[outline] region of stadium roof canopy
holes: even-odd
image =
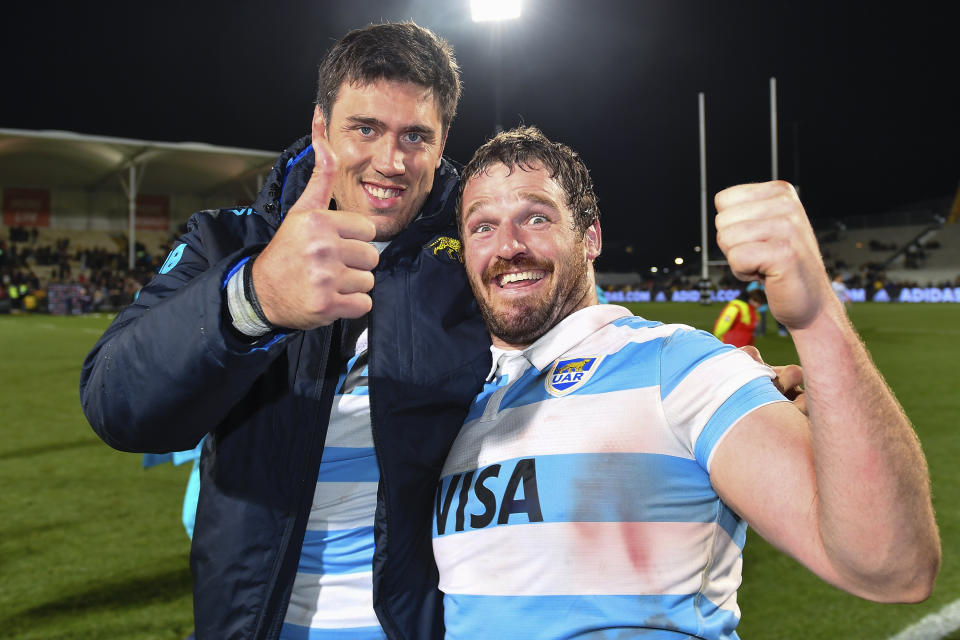
[[[11,186],[57,188],[75,188],[91,190],[123,190],[127,197],[129,210],[129,266],[133,268],[136,227],[136,199],[138,193],[188,193],[203,196],[224,193],[241,194],[253,201],[266,174],[278,156],[278,152],[218,146],[194,142],[173,143],[89,135],[71,132],[46,130],[41,131],[0,128],[0,183]]]
[[[209,194],[245,192],[252,199],[263,176],[269,171],[279,152],[217,146],[194,142],[173,143],[89,135],[71,132],[46,130],[41,131],[0,128],[0,182],[7,185],[111,190],[122,187],[126,192],[133,174],[135,192]]]

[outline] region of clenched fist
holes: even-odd
[[[376,231],[373,222],[360,213],[329,209],[337,168],[337,159],[326,137],[325,124],[318,111],[314,119],[312,141],[315,157],[313,174],[300,197],[285,217],[276,234],[254,262],[252,276],[258,299],[268,320],[277,326],[299,329],[309,329],[329,324],[340,318],[358,318],[369,312],[373,302],[369,293],[374,283],[373,269],[379,261],[378,251],[368,243],[374,239]]]
[[[775,181],[764,183],[739,185],[721,191],[715,196],[717,240],[735,276],[742,281],[760,280],[764,285],[769,308],[774,317],[789,329],[801,329],[809,325],[817,315],[835,306],[838,300],[832,293],[816,239],[804,209],[794,188],[788,182]]]

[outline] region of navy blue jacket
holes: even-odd
[[[344,324],[265,337],[253,345],[239,340],[230,328],[223,287],[232,265],[265,245],[303,189],[314,164],[308,136],[283,153],[253,207],[197,212],[165,265],[131,305],[118,315],[84,362],[80,386],[83,409],[94,430],[108,445],[126,451],[159,453],[192,448],[208,431],[201,460],[201,487],[191,557],[196,638],[276,638],[284,618],[314,492],[336,382],[343,365],[339,348]],[[390,639],[419,640],[442,637],[442,606],[432,554],[430,529],[435,487],[447,452],[489,367],[489,341],[456,252],[440,249],[439,237],[457,238],[453,213],[458,178],[455,166],[444,160],[419,218],[399,234],[383,252],[376,270],[369,326],[369,385],[373,434],[381,476],[376,514],[373,571],[374,607]]]

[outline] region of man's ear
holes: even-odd
[[[312,121],[311,133],[312,138],[325,138],[327,133],[326,129],[327,125],[320,106],[316,104]]]
[[[584,242],[586,257],[591,261],[595,260],[601,253],[602,243],[602,233],[598,218],[587,228],[584,234]]]

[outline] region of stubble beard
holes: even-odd
[[[563,265],[551,265],[547,277],[553,277],[554,285],[551,290],[543,292],[534,299],[519,301],[506,309],[496,309],[480,292],[484,292],[483,284],[491,280],[486,277],[479,284],[471,274],[470,281],[482,316],[490,333],[509,345],[528,346],[541,337],[568,315],[577,309],[586,296],[587,278],[587,262],[574,255],[565,257]]]

